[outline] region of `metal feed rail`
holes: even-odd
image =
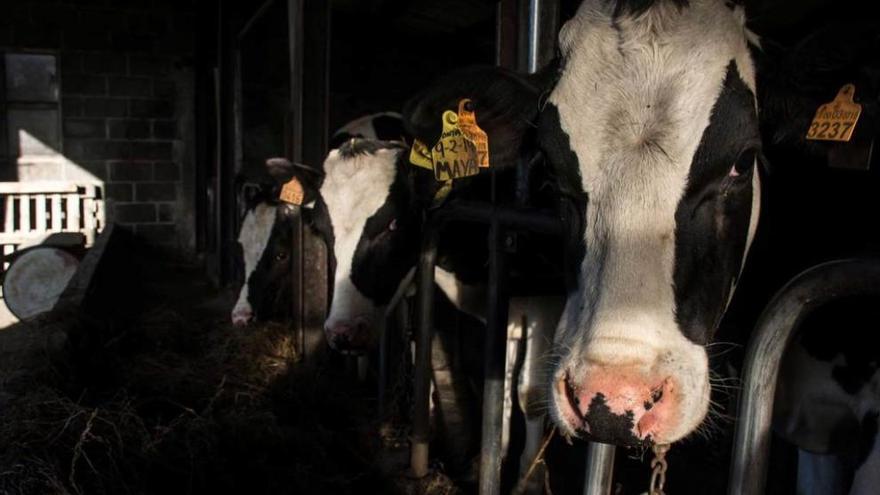
[[[411,468],[415,476],[425,476],[428,472],[430,422],[429,418],[431,369],[430,362],[433,322],[434,271],[437,254],[437,232],[450,222],[468,222],[488,224],[489,259],[487,324],[482,424],[480,482],[480,495],[494,495],[500,493],[502,456],[501,450],[508,309],[504,247],[508,231],[525,231],[542,234],[561,235],[563,227],[561,218],[554,214],[530,210],[521,206],[502,206],[487,202],[457,201],[453,200],[431,214],[427,222],[417,273],[418,295],[418,312],[416,332],[414,413],[411,454]],[[591,444],[587,459],[588,473],[584,493],[589,495],[610,493],[614,453],[614,446]],[[521,180],[527,180],[527,174],[520,174]]]
[[[880,296],[880,259],[859,258],[827,262],[813,267],[799,274],[776,294],[759,318],[747,350],[743,372],[743,383],[736,425],[728,491],[729,495],[759,495],[764,493],[770,447],[773,404],[782,356],[801,321],[812,310],[835,299],[863,295]]]

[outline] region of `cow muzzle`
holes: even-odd
[[[255,320],[255,316],[253,312],[250,308],[236,308],[233,312],[231,317],[233,325],[237,327],[243,327],[248,325]]]
[[[372,324],[367,318],[357,317],[350,320],[333,322],[328,322],[325,326],[324,330],[327,341],[331,348],[343,354],[362,354],[367,351],[372,341]]]
[[[599,366],[591,365],[586,367],[584,372],[577,375],[567,371],[557,376],[554,386],[554,400],[562,427],[570,433],[600,442],[624,446],[649,445],[657,443],[668,443],[673,432],[678,429],[679,391],[676,380],[671,376],[631,366]]]

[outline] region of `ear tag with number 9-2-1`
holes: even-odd
[[[443,114],[442,119],[443,129],[439,140],[431,150],[435,177],[439,181],[446,181],[475,175],[479,173],[477,147],[465,137],[458,125],[458,116],[456,112],[446,110]]]
[[[833,101],[820,106],[815,115],[806,136],[810,140],[818,140],[847,142],[851,140],[852,135],[862,110],[862,106],[854,102],[855,85],[847,84],[842,87]]]

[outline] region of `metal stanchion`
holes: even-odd
[[[432,368],[431,363],[431,345],[433,333],[434,271],[437,253],[436,231],[429,229],[424,238],[417,272],[418,294],[418,322],[415,339],[416,347],[414,369],[415,378],[414,389],[414,403],[411,457],[412,474],[417,477],[427,476],[428,471],[430,429],[430,392]]]
[[[770,442],[773,403],[782,356],[800,322],[813,309],[835,299],[860,295],[880,295],[880,259],[850,259],[825,263],[806,270],[792,280],[775,295],[759,319],[747,350],[743,373],[743,384],[739,405],[728,493],[732,495],[757,495],[763,493],[766,481]]]
[[[612,486],[612,482],[614,462],[616,447],[612,445],[593,442],[589,442],[588,446],[585,466],[584,495],[610,495]]]
[[[497,219],[493,217],[490,224],[489,239],[489,291],[483,393],[481,451],[479,494],[484,495],[496,495],[500,493],[502,454],[502,444],[504,389],[506,357],[508,301],[504,289],[502,232]]]

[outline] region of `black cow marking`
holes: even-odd
[[[703,346],[710,341],[726,308],[726,304],[740,268],[745,251],[751,213],[752,195],[752,176],[756,154],[760,149],[759,132],[753,94],[740,77],[735,62],[730,61],[722,91],[715,105],[690,169],[686,190],[676,212],[676,249],[674,274],[677,321],[688,339]],[[728,173],[734,163],[739,175],[731,178]]]
[[[338,152],[340,157],[347,159],[355,158],[360,155],[375,155],[379,150],[386,149],[405,149],[404,145],[398,142],[377,140],[358,138],[351,138],[338,147]]]
[[[651,441],[649,437],[643,440],[633,434],[634,422],[634,414],[631,410],[627,410],[622,414],[614,414],[607,405],[606,397],[601,393],[597,393],[592,400],[584,417],[585,423],[590,429],[603,432],[601,441],[623,446],[633,446],[650,445]],[[588,431],[586,436],[590,436]]]

